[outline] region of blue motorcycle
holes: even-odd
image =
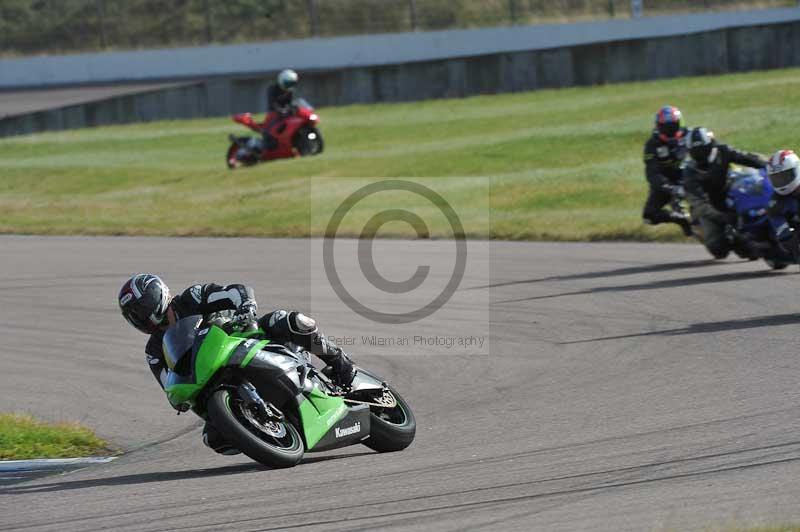
[[[733,237],[746,241],[759,259],[763,258],[770,267],[777,270],[783,269],[795,262],[790,255],[779,244],[768,218],[769,203],[774,191],[765,170],[745,169],[737,169],[731,171],[729,175],[729,183],[726,204],[731,212],[736,214],[736,222],[732,227]]]

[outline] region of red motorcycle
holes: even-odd
[[[267,114],[263,123],[255,122],[251,113],[233,115],[233,121],[241,124],[260,134],[259,137],[230,135],[231,144],[226,153],[226,163],[230,169],[252,165],[269,160],[321,154],[324,146],[322,137],[317,127],[320,119],[309,103],[302,99],[297,99],[293,108],[293,113],[282,120],[277,121],[269,132],[276,142],[271,146],[265,146],[262,136],[265,125],[278,116],[273,111]]]

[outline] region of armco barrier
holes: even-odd
[[[523,42],[507,37],[503,45],[508,51],[498,51],[497,41],[487,42],[484,47],[467,46],[459,37],[459,46],[441,44],[430,56],[447,52],[451,56],[426,59],[418,51],[405,53],[418,59],[398,63],[368,64],[378,56],[367,52],[362,65],[302,70],[302,94],[316,105],[330,105],[414,100],[561,87],[780,68],[800,65],[800,9],[784,9],[732,15],[726,18],[728,27],[720,19],[702,15],[701,25],[692,17],[686,17],[689,29],[706,28],[695,32],[676,33],[676,17],[655,17],[647,20],[650,28],[659,20],[665,22],[655,36],[636,36],[644,30],[638,26],[617,32],[622,38],[610,40],[596,31],[603,39],[594,41],[553,36],[553,26],[545,26],[547,36],[522,49]],[[263,111],[266,106],[266,89],[275,72],[248,75],[231,73],[198,80],[186,79],[182,85],[0,119],[0,136],[100,125],[167,119],[225,115],[245,111]],[[543,43],[578,42],[542,48]],[[564,25],[570,34],[578,25]],[[458,54],[470,50],[476,52],[466,57]],[[438,32],[439,37],[460,32]],[[490,30],[464,30],[473,34]],[[160,78],[147,78],[149,82],[167,80]],[[419,34],[421,39],[430,39],[430,34]],[[4,61],[0,61],[0,72],[5,68]],[[491,53],[476,53],[482,49]]]

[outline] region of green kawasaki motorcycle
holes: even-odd
[[[231,444],[256,461],[272,467],[290,467],[299,463],[305,452],[322,451],[360,443],[379,452],[400,451],[412,443],[417,427],[413,413],[401,396],[378,377],[360,368],[350,388],[344,391],[310,363],[308,352],[270,343],[261,330],[227,334],[223,322],[205,322],[202,316],[190,316],[180,320],[166,331],[163,341],[164,354],[169,369],[165,389],[170,403],[181,412],[191,410],[212,423]]]

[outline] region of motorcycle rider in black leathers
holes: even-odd
[[[188,316],[201,315],[205,318],[218,314],[225,315],[233,328],[241,328],[256,322],[272,341],[297,345],[314,354],[330,366],[333,379],[338,386],[347,387],[352,383],[356,370],[348,356],[334,344],[328,341],[318,329],[315,320],[297,311],[276,310],[256,320],[257,306],[252,288],[239,284],[223,286],[215,284],[192,285],[177,296],[171,298],[167,285],[157,276],[150,274],[136,274],[127,281],[119,292],[118,301],[122,314],[131,325],[150,336],[145,348],[147,362],[155,378],[163,389],[166,381],[167,369],[162,346],[163,337],[167,328],[178,320]],[[237,454],[238,450],[233,449],[213,427],[206,423],[203,433],[203,442],[220,454]]]
[[[299,79],[297,73],[292,70],[287,69],[280,72],[275,83],[268,88],[267,95],[267,113],[276,113],[270,119],[266,120],[262,126],[264,146],[269,150],[277,148],[277,139],[270,133],[273,127],[290,115],[293,111],[294,95],[294,91]]]
[[[686,146],[689,151],[689,158],[683,169],[683,180],[692,211],[692,216],[701,226],[705,246],[716,259],[725,258],[732,249],[743,258],[755,258],[753,251],[746,240],[731,234],[728,228],[735,221],[728,211],[725,201],[728,189],[728,176],[731,163],[758,169],[766,168],[766,161],[757,154],[742,152],[728,145],[720,143],[715,139],[713,133],[704,128],[695,128],[686,136]]]
[[[663,208],[675,199],[682,199],[684,195],[682,183],[681,165],[686,153],[682,140],[687,131],[683,124],[682,114],[676,107],[666,106],[657,113],[655,128],[651,136],[646,143],[644,149],[645,174],[650,187],[649,194],[644,207],[643,216],[644,221],[649,224],[674,223],[679,225],[687,237],[693,235],[688,215]]]

